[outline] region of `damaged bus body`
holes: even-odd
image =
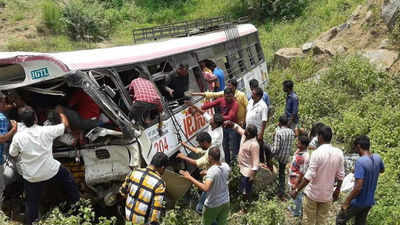
[[[115,196],[124,178],[133,167],[145,166],[150,163],[152,157],[158,150],[169,156],[172,164],[165,176],[168,194],[174,199],[179,198],[190,188],[190,184],[175,173],[184,166],[174,158],[177,152],[185,152],[179,141],[191,141],[196,134],[208,126],[202,116],[193,116],[180,99],[167,98],[161,89],[161,81],[167,78],[169,73],[180,65],[185,65],[188,70],[188,83],[184,91],[205,91],[206,83],[201,73],[199,62],[205,59],[211,60],[225,72],[225,80],[236,78],[239,84],[239,88],[249,93],[248,81],[255,78],[262,84],[268,81],[267,69],[256,28],[251,23],[234,26],[234,37],[225,30],[206,33],[194,36],[175,38],[137,45],[100,49],[55,53],[0,52],[0,90],[6,95],[14,91],[26,93],[26,103],[34,108],[48,109],[59,103],[74,89],[83,90],[99,107],[101,111],[111,122],[113,128],[96,128],[85,134],[87,143],[71,146],[55,143],[53,151],[54,157],[71,170],[77,182],[86,187],[95,199],[102,201],[108,206],[115,204]],[[163,123],[161,137],[158,131],[156,122],[144,128],[133,120],[132,101],[128,89],[129,83],[140,75],[145,75],[156,85],[163,99],[164,111],[160,116]],[[205,100],[200,97],[194,97],[190,100],[199,107]]]

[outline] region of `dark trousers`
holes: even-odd
[[[131,110],[131,116],[132,114],[134,120],[140,125],[145,127],[146,128],[151,125],[144,122],[147,120],[154,119],[156,116],[157,109],[157,105],[155,104],[139,101],[134,101]]]
[[[285,178],[285,173],[286,163],[279,162],[279,184],[278,195],[283,196],[285,193],[285,189],[286,185],[285,180],[286,176]]]
[[[348,209],[344,210],[342,209],[337,216],[336,221],[336,225],[346,225],[347,221],[354,217],[355,217],[355,221],[354,225],[366,225],[367,223],[367,216],[371,207],[358,207],[350,206]]]
[[[31,225],[34,221],[38,219],[39,205],[41,195],[44,185],[48,182],[54,182],[61,183],[68,197],[68,203],[72,204],[80,200],[80,194],[77,186],[68,170],[61,166],[60,167],[58,173],[53,177],[50,180],[32,183],[24,179],[24,188],[26,197],[25,204],[25,214],[24,225]]]
[[[241,136],[235,130],[231,128],[223,128],[223,145],[225,156],[225,161],[229,164],[232,162],[230,161],[234,159],[235,159],[239,151],[240,143]],[[231,158],[231,151],[233,155],[232,159]]]

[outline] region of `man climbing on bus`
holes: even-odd
[[[222,116],[225,121],[229,120],[237,122],[239,104],[234,97],[234,91],[230,88],[226,88],[224,91],[224,97],[220,97],[215,100],[211,102],[205,102],[201,108],[203,110],[215,107],[216,106],[220,107]],[[225,155],[225,159],[227,163],[230,163],[230,152],[232,151],[235,157],[239,151],[240,137],[232,128],[223,128],[223,144]]]
[[[152,82],[147,79],[143,76],[135,79],[130,83],[129,88],[129,92],[132,98],[133,102],[132,109],[131,107],[131,112],[135,121],[146,128],[152,125],[154,114],[158,112],[159,116],[158,115],[159,123],[159,128],[161,128],[161,113],[163,110],[161,99],[156,88]]]

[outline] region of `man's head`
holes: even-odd
[[[321,144],[330,143],[332,138],[332,129],[328,126],[325,125],[321,127],[318,132],[318,142]]]
[[[176,71],[178,75],[179,76],[183,77],[188,76],[188,66],[186,65],[180,64],[178,68],[177,67]]]
[[[262,99],[264,93],[262,89],[259,87],[255,87],[257,88],[252,89],[252,98],[254,102],[258,102],[261,98]]]
[[[227,87],[232,89],[234,94],[235,92],[238,84],[236,79],[231,79],[227,81]]]
[[[203,150],[207,150],[211,145],[212,139],[210,135],[206,132],[200,132],[196,137],[196,141],[198,142],[200,146]]]
[[[319,129],[324,126],[326,125],[321,122],[318,122],[313,124],[311,129],[310,136],[311,138],[317,136],[318,134]]]
[[[353,143],[353,150],[361,156],[363,151],[368,151],[369,153],[370,145],[370,141],[369,137],[364,135],[361,135],[356,137]]]
[[[289,80],[285,80],[282,84],[283,84],[283,91],[287,93],[290,93],[293,89],[293,85],[294,87],[293,81]]]
[[[209,149],[208,154],[208,159],[210,163],[210,164],[214,164],[218,162],[220,162],[220,149],[217,147],[213,147]]]
[[[161,176],[163,174],[165,170],[168,165],[168,156],[161,152],[157,152],[153,157],[151,163],[152,167],[153,165],[155,169]]]
[[[244,133],[246,137],[246,139],[250,139],[256,137],[257,135],[257,128],[256,126],[252,124],[248,124],[245,130],[245,133]]]
[[[224,93],[224,97],[226,102],[228,103],[232,103],[234,100],[234,92],[231,88],[227,87],[226,89],[225,87]]]
[[[49,111],[47,118],[48,121],[53,125],[60,124],[62,121],[60,115],[60,114],[55,111],[51,110],[53,111]]]
[[[259,87],[259,84],[257,80],[255,79],[253,79],[249,81],[249,85],[251,90],[252,90],[257,87]]]
[[[307,135],[302,134],[304,135],[300,135],[297,139],[296,147],[302,151],[303,150],[307,149],[307,148],[309,144],[310,140],[307,136]]]
[[[216,65],[213,61],[209,60],[206,61],[206,66],[213,71],[216,67]]]
[[[22,122],[23,122],[26,127],[30,127],[37,123],[37,117],[35,111],[29,106],[25,106],[18,109],[18,116]]]
[[[213,129],[219,127],[223,125],[224,121],[223,117],[220,113],[216,113],[210,121],[210,124]]]
[[[279,125],[282,126],[288,126],[288,121],[289,121],[287,116],[284,114],[285,115],[281,115],[279,118]]]

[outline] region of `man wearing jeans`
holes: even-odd
[[[294,199],[302,189],[306,186],[304,193],[303,208],[303,214],[302,225],[323,225],[327,224],[327,220],[332,201],[336,201],[339,195],[342,182],[344,178],[344,156],[342,151],[330,144],[332,137],[332,129],[328,126],[322,126],[318,132],[318,139],[321,146],[312,153],[307,171],[302,180],[295,190],[293,190],[290,194]],[[335,187],[335,181],[337,180],[336,189]]]
[[[336,219],[336,225],[345,225],[347,221],[354,217],[355,217],[355,225],[363,225],[367,224],[367,216],[370,209],[375,204],[374,195],[376,188],[379,174],[384,172],[384,165],[381,157],[377,154],[372,154],[370,151],[370,139],[366,136],[360,136],[355,139],[353,146],[354,150],[361,156],[356,162],[354,176],[356,180],[355,186],[350,194],[349,194],[344,203],[341,210]]]
[[[212,147],[209,151],[208,156],[209,162],[212,166],[208,169],[204,182],[200,182],[191,176],[189,172],[185,171],[179,171],[183,176],[203,191],[207,193],[205,204],[203,211],[203,225],[212,225],[216,220],[216,224],[221,225],[228,225],[228,220],[230,208],[229,187],[228,188],[229,175],[232,169],[225,163],[220,163],[220,151],[218,147]]]
[[[69,203],[74,203],[79,200],[80,194],[77,186],[68,170],[61,165],[58,161],[54,159],[52,153],[53,141],[64,133],[65,129],[69,124],[67,119],[64,114],[60,114],[62,123],[52,126],[41,126],[37,125],[37,117],[32,108],[28,107],[18,109],[19,116],[26,127],[23,131],[17,132],[14,136],[9,150],[9,154],[14,157],[20,155],[21,159],[21,166],[24,183],[24,189],[26,197],[25,204],[25,220],[24,224],[31,225],[35,220],[39,219],[39,202],[44,185],[49,181],[54,181],[62,183],[62,186],[68,197]]]
[[[224,91],[224,97],[220,97],[215,100],[211,102],[205,102],[201,108],[203,110],[204,110],[218,106],[220,107],[221,111],[224,121],[232,121],[237,122],[239,105],[235,99],[233,90],[230,88],[226,88]],[[230,128],[223,128],[223,146],[225,154],[225,159],[228,164],[230,163],[230,151],[236,156],[239,150],[240,138],[238,134],[234,130]]]
[[[282,200],[284,200],[285,188],[285,169],[290,157],[295,137],[294,133],[292,129],[288,128],[288,118],[286,115],[282,115],[279,119],[279,125],[275,131],[274,142],[272,148],[272,153],[279,163],[279,184],[278,197]]]
[[[283,91],[287,93],[286,99],[285,112],[285,113],[289,120],[288,125],[291,129],[295,130],[296,127],[298,122],[298,109],[299,101],[298,97],[294,91],[293,88],[294,85],[292,80],[287,80],[283,82]]]

